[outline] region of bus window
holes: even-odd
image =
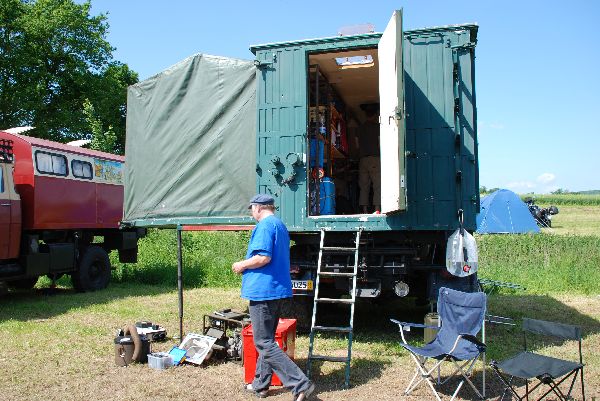
[[[65,156],[58,154],[49,153],[40,151],[35,152],[36,166],[37,170],[41,173],[54,175],[65,176],[68,174],[67,164],[67,160]]]
[[[85,161],[77,160],[73,160],[71,163],[71,167],[73,176],[77,178],[89,179],[90,181],[92,178],[92,167],[91,163]]]

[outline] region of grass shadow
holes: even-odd
[[[345,363],[335,363],[335,368],[329,368],[325,369],[325,365],[332,365],[334,362],[313,361],[311,369],[311,379],[318,382],[318,388],[319,392],[329,392],[343,390],[345,381]],[[352,358],[350,372],[350,386],[353,387],[362,385],[381,377],[386,366],[390,366],[391,362],[369,358]],[[297,359],[296,362],[303,371],[306,371],[306,359]]]
[[[8,292],[0,297],[0,323],[8,320],[23,321],[42,319],[46,319],[66,313],[74,309],[81,309],[89,306],[109,303],[115,300],[124,299],[129,297],[158,295],[175,291],[175,287],[165,286],[133,284],[124,284],[116,283],[103,290],[83,293],[78,293],[74,289],[58,287],[51,292],[44,288],[25,291]]]

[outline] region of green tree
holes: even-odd
[[[126,109],[127,87],[138,82],[138,75],[125,64],[117,62],[111,62],[103,71],[102,78],[93,82],[94,86],[89,99],[94,108],[95,116],[102,125],[102,132],[113,132],[115,136],[114,145],[112,150],[104,149],[113,153],[123,154],[125,149],[126,113]]]
[[[86,98],[93,106],[95,117],[102,125],[102,132],[109,132],[112,126],[117,139],[112,152],[122,152],[124,147],[126,87],[137,82],[137,74],[124,65],[111,59],[113,49],[106,39],[108,25],[105,14],[90,16],[91,5],[89,1],[79,5],[73,0],[1,0],[0,5],[0,128],[24,125],[34,125],[37,129],[32,133],[39,137],[63,142],[92,137],[92,129],[83,108]]]
[[[116,135],[113,130],[112,126],[108,126],[108,130],[105,131],[101,122],[97,115],[94,107],[90,101],[87,98],[84,102],[84,113],[88,124],[91,130],[92,138],[88,148],[106,152],[114,152],[116,147],[117,139]]]

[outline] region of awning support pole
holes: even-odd
[[[177,280],[178,290],[178,299],[179,321],[179,329],[180,341],[184,340],[183,339],[183,288],[182,265],[182,226],[178,224],[177,229],[177,238],[178,260]]]

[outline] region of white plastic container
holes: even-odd
[[[156,352],[147,355],[148,359],[148,367],[159,370],[165,369],[169,367],[173,366],[173,360],[172,356],[168,353],[164,352]]]

